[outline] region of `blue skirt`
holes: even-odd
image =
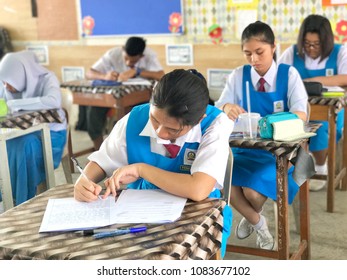
[[[320,123],[323,125],[316,131],[317,135],[311,138],[310,139],[309,150],[313,152],[323,150],[328,148],[328,144],[329,126],[327,121],[311,121],[313,122]],[[342,110],[337,114],[336,129],[336,142],[338,142],[342,136],[342,132],[344,125],[344,110]]]
[[[13,197],[15,204],[18,205],[28,200],[36,195],[37,186],[46,179],[45,173],[43,152],[42,149],[41,132],[35,132],[24,136],[12,139],[6,142],[9,162],[10,175]],[[60,131],[50,131],[51,139],[54,168],[57,168],[60,164],[66,140],[66,130]]]
[[[252,189],[263,195],[276,201],[277,197],[276,163],[276,159],[274,155],[269,152],[262,150],[245,149],[233,148],[234,159],[232,181],[232,185],[238,187],[247,187]],[[295,167],[291,167],[288,171],[288,203],[291,204],[300,187],[295,182],[292,176]]]

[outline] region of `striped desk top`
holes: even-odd
[[[175,223],[157,224],[146,224],[148,231],[135,234],[128,234],[96,240],[91,236],[84,236],[75,232],[49,233],[39,233],[39,229],[46,206],[49,198],[73,197],[73,185],[68,184],[55,187],[28,201],[7,211],[0,216],[0,259],[94,259],[119,259],[130,260],[141,259],[154,260],[161,259],[170,260],[183,259],[187,260],[192,259],[210,259],[220,248],[222,237],[222,230],[223,220],[222,211],[226,204],[224,200],[209,199],[199,202],[188,201],[180,218]],[[125,227],[130,226],[123,224],[117,227]]]

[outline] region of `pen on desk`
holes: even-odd
[[[98,232],[93,234],[94,239],[99,239],[103,238],[110,237],[127,234],[130,233],[137,233],[146,231],[148,229],[145,227],[137,227],[139,228],[134,228],[120,229],[104,231],[106,230],[105,228],[103,232]]]

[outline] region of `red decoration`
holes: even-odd
[[[95,25],[95,23],[94,19],[90,16],[85,16],[82,21],[83,30],[83,34],[87,35],[91,35],[93,33],[93,29]]]
[[[178,33],[180,30],[180,28],[182,25],[183,20],[181,14],[179,13],[172,13],[169,18],[169,30],[173,33]]]
[[[213,25],[209,27],[209,35],[212,40],[213,43],[215,44],[219,44],[223,41],[222,28],[217,24],[213,24]]]

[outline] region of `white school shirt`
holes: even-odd
[[[123,48],[117,47],[107,51],[91,68],[94,69],[102,73],[106,73],[111,71],[115,71],[119,73],[125,72],[130,69],[125,63],[123,56]],[[135,67],[149,71],[153,71],[154,72],[163,70],[163,69],[159,61],[155,52],[149,48],[146,47],[144,51],[143,55],[135,65]]]
[[[229,136],[233,129],[234,123],[225,114],[220,113],[207,129],[204,135],[201,134],[201,129],[200,124],[196,125],[186,134],[176,139],[175,144],[182,146],[186,142],[199,142],[200,144],[194,161],[191,167],[190,173],[203,172],[216,179],[217,182],[215,188],[219,189],[223,188],[224,177],[226,169],[226,165],[229,154]],[[126,128],[130,112],[119,121],[115,125],[110,134],[104,141],[99,150],[91,154],[88,159],[95,162],[106,172],[106,176],[111,176],[114,170],[120,167],[128,165],[127,149],[126,144]],[[166,156],[167,152],[163,144],[170,144],[169,140],[159,139],[149,119],[146,125],[139,135],[151,137],[151,152],[157,153]]]
[[[347,47],[343,45],[342,45],[338,53],[337,60],[337,73],[340,74],[347,74]],[[320,62],[320,57],[313,59],[307,55],[305,53],[304,55],[305,67],[310,70],[316,70],[323,69],[326,67],[326,63],[329,57],[325,58],[324,60]],[[283,52],[279,59],[279,63],[285,63],[291,65],[293,65],[294,57],[294,47],[290,46]]]
[[[301,78],[298,72],[292,65],[289,69],[288,86],[288,102],[287,106],[288,106],[290,112],[299,111],[307,113],[307,105],[308,99],[305,87]],[[240,66],[233,71],[229,76],[227,82],[219,99],[215,103],[215,107],[220,107],[227,103],[236,104],[242,106],[248,101],[242,99],[243,85],[243,67],[245,66]],[[275,61],[273,61],[271,66],[263,78],[266,80],[265,87],[266,92],[272,92],[276,90],[277,67],[278,67]],[[251,79],[253,87],[257,89],[259,85],[259,80],[261,77],[252,66],[251,71]]]
[[[61,104],[62,100],[60,87],[59,82],[55,75],[52,73],[46,73],[48,74],[39,77],[37,86],[35,90],[35,97],[26,98],[22,98],[21,93],[12,94],[4,87],[3,83],[0,83],[0,98],[5,98],[8,106],[11,112],[17,112],[21,110],[33,111],[40,110],[46,110],[58,108],[58,113],[63,123],[49,123],[50,130],[55,131],[65,130],[67,127],[67,123],[64,112],[61,108]]]

